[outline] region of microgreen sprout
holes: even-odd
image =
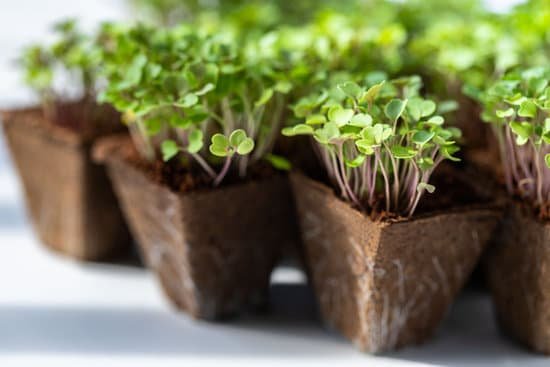
[[[124,114],[137,145],[145,158],[153,159],[160,154],[165,161],[178,157],[190,157],[212,178],[214,185],[219,185],[231,168],[236,168],[241,177],[245,176],[249,165],[264,159],[272,161],[274,157],[270,153],[276,139],[286,104],[285,96],[292,88],[283,71],[278,68],[275,60],[246,58],[243,54],[244,47],[238,48],[235,43],[193,30],[188,26],[183,25],[172,29],[158,29],[141,26],[117,32],[113,35],[118,46],[104,55],[108,85],[100,99],[111,103]],[[222,166],[217,174],[212,166],[218,163]],[[130,67],[125,67],[129,59]]]
[[[46,114],[52,121],[56,121],[57,108],[59,104],[75,97],[71,94],[76,93],[83,101],[86,109],[95,103],[95,98],[100,57],[99,50],[93,38],[81,32],[78,28],[75,20],[66,20],[55,25],[54,29],[57,39],[53,44],[47,46],[33,45],[25,49],[21,60],[25,73],[25,81],[39,95]],[[69,79],[71,86],[73,90],[69,91],[57,89],[56,82],[60,79]]]
[[[364,210],[379,210],[411,217],[425,191],[433,192],[435,188],[429,182],[431,174],[444,159],[459,160],[452,155],[459,150],[454,140],[460,137],[459,129],[444,127],[444,118],[437,114],[437,106],[434,101],[422,98],[417,92],[421,87],[421,78],[414,76],[373,84],[360,84],[350,81],[300,100],[294,107],[295,114],[304,122],[282,130],[286,136],[309,135],[314,138],[322,161],[331,179],[338,188],[343,198]]]
[[[536,207],[540,209],[542,216],[548,217],[550,213],[550,68],[533,68],[509,73],[486,90],[481,99],[484,107],[482,117],[485,121],[490,122],[498,142],[507,190],[512,194],[517,194],[533,202]]]

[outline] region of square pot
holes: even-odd
[[[10,152],[22,182],[28,211],[32,222],[40,240],[50,248],[71,257],[83,260],[99,260],[115,255],[131,243],[128,232],[104,168],[92,162],[90,152],[90,143],[80,135],[68,129],[48,124],[39,108],[31,108],[3,112],[2,116],[4,132]]]
[[[285,176],[277,175],[267,179],[238,183],[218,188],[206,188],[184,193],[172,191],[169,187],[157,183],[145,172],[126,160],[117,147],[127,146],[129,142],[107,139],[98,145],[95,154],[97,160],[105,162],[132,232],[139,245],[146,264],[156,273],[166,294],[175,306],[196,318],[212,320],[234,315],[249,306],[263,305],[269,289],[270,275],[284,248],[295,246],[298,236],[289,182]]]
[[[485,265],[489,284],[491,290],[498,321],[504,331],[528,347],[541,353],[550,354],[550,221],[543,222],[535,216],[533,209],[525,205],[514,201],[510,204],[502,222],[495,234],[494,243],[488,252]]]
[[[375,221],[338,198],[329,187],[298,174],[293,174],[291,178],[297,209],[309,278],[314,287],[325,323],[340,332],[362,350],[371,353],[381,352],[407,345],[423,342],[434,333],[455,297],[468,278],[479,258],[499,218],[499,210],[495,208],[466,208],[432,214],[420,215],[409,220]]]

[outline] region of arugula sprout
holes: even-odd
[[[124,114],[138,148],[147,159],[155,159],[160,152],[165,161],[181,155],[191,158],[211,176],[215,185],[219,185],[231,168],[237,169],[240,176],[244,177],[249,166],[267,158],[277,138],[286,104],[286,96],[292,88],[284,69],[273,59],[247,57],[245,52],[248,48],[214,35],[195,30],[191,26],[185,25],[169,29],[160,29],[140,25],[127,29],[109,30],[116,46],[104,53],[105,70],[108,84],[100,99],[110,103]],[[222,157],[224,162],[218,174],[211,166],[219,162]]]
[[[412,216],[424,192],[433,192],[434,188],[429,182],[431,174],[444,159],[459,160],[454,155],[459,149],[455,141],[460,135],[460,129],[444,127],[444,118],[436,114],[437,106],[434,101],[422,98],[418,92],[423,84],[418,76],[412,76],[375,83],[356,83],[350,80],[334,87],[305,97],[294,106],[295,115],[302,119],[302,123],[283,129],[282,133],[287,136],[308,135],[314,138],[322,161],[331,179],[339,189],[342,196],[363,210],[376,210],[382,200],[386,212],[407,216]]]
[[[34,45],[27,47],[23,52],[21,63],[25,73],[25,81],[40,97],[46,114],[54,122],[58,105],[72,97],[64,94],[68,92],[55,87],[58,79],[69,79],[71,86],[75,89],[86,106],[94,103],[96,91],[99,67],[101,58],[99,49],[93,38],[81,32],[78,28],[76,20],[66,20],[55,24],[54,28],[56,39],[54,43],[46,46]]]
[[[490,122],[498,142],[505,177],[506,187],[511,194],[517,194],[531,201],[540,209],[543,216],[548,216],[550,207],[550,68],[544,67],[539,67],[511,72],[496,82],[485,91],[481,98],[484,109],[482,115],[483,120]]]

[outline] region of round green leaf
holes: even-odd
[[[214,155],[220,157],[226,157],[229,153],[229,140],[223,135],[218,133],[214,135],[213,135],[211,139],[211,144],[209,148],[210,152]]]
[[[393,99],[385,106],[384,111],[385,115],[393,122],[397,120],[402,114],[407,104],[407,100]]]
[[[435,135],[435,134],[436,133],[423,130],[414,133],[412,137],[412,141],[416,144],[421,145],[421,146],[429,142]]]
[[[201,130],[195,129],[189,133],[188,138],[188,142],[187,151],[191,153],[197,153],[202,149],[203,145],[203,134]]]
[[[176,142],[172,140],[166,140],[162,142],[161,146],[161,150],[163,158],[163,161],[167,161],[171,159],[177,155],[179,151],[179,150],[178,146]]]
[[[336,106],[334,107],[333,107],[329,110],[328,115],[329,121],[336,123],[338,126],[342,126],[346,124],[350,121],[354,114],[354,113],[353,109],[345,109],[340,106]]]
[[[368,114],[364,113],[360,113],[355,115],[351,118],[350,125],[360,127],[364,127],[371,126],[373,121],[372,117]]]
[[[309,125],[316,125],[325,123],[327,120],[325,116],[326,115],[318,114],[315,114],[308,116],[305,123]]]
[[[254,144],[255,146],[253,139],[249,138],[245,138],[238,146],[236,150],[239,155],[246,155],[250,153],[254,148]]]
[[[408,147],[406,147],[398,145],[395,145],[391,147],[391,152],[394,157],[400,159],[410,159],[414,157],[417,153],[417,151]]]
[[[246,132],[242,129],[237,129],[230,134],[229,141],[231,146],[235,148],[239,146],[247,137]]]
[[[265,158],[268,162],[270,162],[273,167],[279,170],[289,171],[292,167],[291,163],[285,158],[284,157],[272,154],[268,154]]]

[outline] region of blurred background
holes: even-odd
[[[411,348],[378,357],[371,357],[360,353],[338,335],[325,332],[317,318],[314,302],[300,272],[288,267],[277,270],[273,277],[271,314],[265,318],[246,317],[237,321],[217,325],[194,321],[172,310],[165,300],[150,273],[138,266],[114,264],[81,264],[62,258],[45,250],[34,236],[25,217],[20,189],[3,142],[0,137],[0,261],[0,366],[76,366],[99,365],[103,366],[216,365],[278,365],[282,362],[300,365],[361,365],[386,366],[415,365],[478,366],[501,365],[548,366],[548,360],[528,353],[498,334],[487,295],[468,290],[458,301],[441,330],[439,337],[421,348]],[[140,15],[124,0],[3,0],[0,9],[0,109],[33,104],[35,97],[23,84],[15,62],[22,47],[30,43],[48,39],[52,23],[66,17],[77,17],[85,28],[93,28],[99,21],[129,19]],[[486,4],[496,11],[505,11],[518,0],[492,0]]]

